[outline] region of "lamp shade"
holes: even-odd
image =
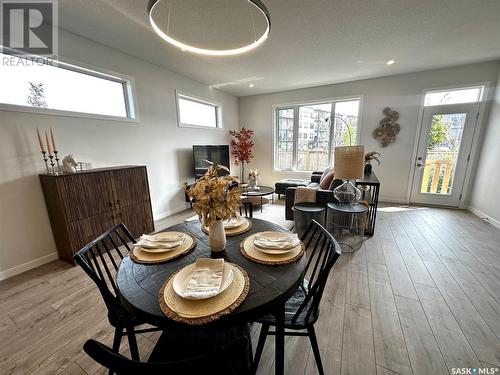
[[[334,174],[336,179],[352,180],[362,178],[364,175],[364,146],[360,145],[361,146],[349,146],[335,147],[334,154]]]

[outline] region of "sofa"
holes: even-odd
[[[318,185],[323,172],[312,172],[312,176],[311,176],[310,180],[302,179],[296,179],[292,178],[286,179],[281,180],[275,183],[275,193],[278,194],[278,199],[280,199],[281,195],[285,195],[286,189],[292,187],[307,186],[311,185],[312,187]],[[317,184],[313,186],[312,184]]]
[[[323,172],[313,172],[310,180],[307,185],[300,185],[314,188],[318,188],[316,191],[316,202],[318,205],[325,206],[329,203],[336,203],[337,201],[333,194],[333,190],[343,182],[342,180],[336,179],[333,180],[328,189],[321,189],[319,186],[320,179]],[[296,186],[286,187],[285,194],[285,220],[293,220],[293,208],[295,197]]]

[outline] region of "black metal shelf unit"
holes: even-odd
[[[367,174],[361,179],[356,180],[356,186],[361,189],[362,194],[361,201],[366,201],[368,204],[367,221],[367,225],[365,229],[365,235],[372,236],[374,233],[379,195],[380,187],[380,183],[376,176],[374,172]]]

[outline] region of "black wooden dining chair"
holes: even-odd
[[[248,218],[253,218],[253,206],[252,202],[248,201],[242,201],[242,202],[239,208],[240,214],[240,215],[244,214],[242,212],[242,206],[243,208],[245,213],[245,217]],[[246,198],[241,198],[244,199]]]
[[[135,334],[155,331],[159,331],[159,328],[149,328],[136,330],[135,327],[144,323],[132,315],[124,308],[119,299],[117,286],[115,280],[117,270],[121,261],[131,249],[130,244],[135,243],[135,240],[130,232],[124,224],[120,223],[107,231],[85,246],[72,257],[83,269],[96,284],[107,307],[108,311],[108,319],[110,323],[115,329],[112,350],[117,354],[120,347],[122,337],[127,334],[131,356],[134,360],[139,360],[139,353]]]
[[[304,280],[295,293],[285,304],[285,336],[308,336],[311,343],[319,374],[324,374],[320,353],[314,326],[319,317],[319,307],[325,286],[330,272],[341,252],[340,247],[337,242],[330,233],[317,222],[313,220],[301,239],[304,244],[308,258]],[[255,373],[259,363],[267,336],[275,335],[275,331],[270,331],[270,326],[276,326],[276,318],[270,313],[257,321],[262,324],[253,364],[253,373]]]
[[[228,360],[232,359],[239,354],[248,350],[249,342],[247,337],[244,336],[239,338],[232,343],[218,350],[199,356],[187,359],[170,362],[141,362],[129,359],[121,355],[116,353],[106,346],[94,340],[88,340],[84,345],[85,352],[97,362],[103,366],[120,375],[135,375],[139,374],[160,375],[192,374],[199,373],[225,375],[233,374],[234,372],[228,364]],[[238,371],[238,375],[249,375],[249,369],[245,372]]]

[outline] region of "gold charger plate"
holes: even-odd
[[[240,226],[233,228],[226,228],[224,229],[226,236],[231,237],[229,236],[234,236],[245,233],[245,232],[249,231],[252,227],[252,223],[248,218],[244,218],[243,222]],[[203,227],[202,225],[202,231],[207,234],[209,234],[209,228]]]
[[[136,246],[130,251],[129,255],[132,260],[137,263],[148,264],[153,264],[165,262],[177,258],[186,254],[193,250],[196,245],[196,240],[194,236],[185,232],[186,236],[183,243],[177,248],[162,252],[155,253],[143,251],[141,247]],[[178,235],[184,232],[177,232],[172,231],[168,232],[162,232],[169,236]]]
[[[286,253],[282,254],[270,254],[262,251],[257,247],[253,243],[255,235],[254,234],[244,239],[240,244],[240,250],[243,256],[247,257],[246,258],[258,263],[270,265],[275,265],[286,264],[294,262],[299,259],[303,256],[305,252],[304,245],[302,242],[297,246],[290,251]]]
[[[175,321],[193,325],[205,324],[216,320],[232,312],[244,301],[248,294],[249,288],[249,280],[248,275],[245,270],[236,264],[230,263],[233,268],[233,280],[230,286],[226,290],[214,297],[200,300],[196,300],[184,299],[175,292],[173,288],[173,281],[176,274],[172,275],[160,290],[159,297],[159,301],[161,309],[166,316]]]

